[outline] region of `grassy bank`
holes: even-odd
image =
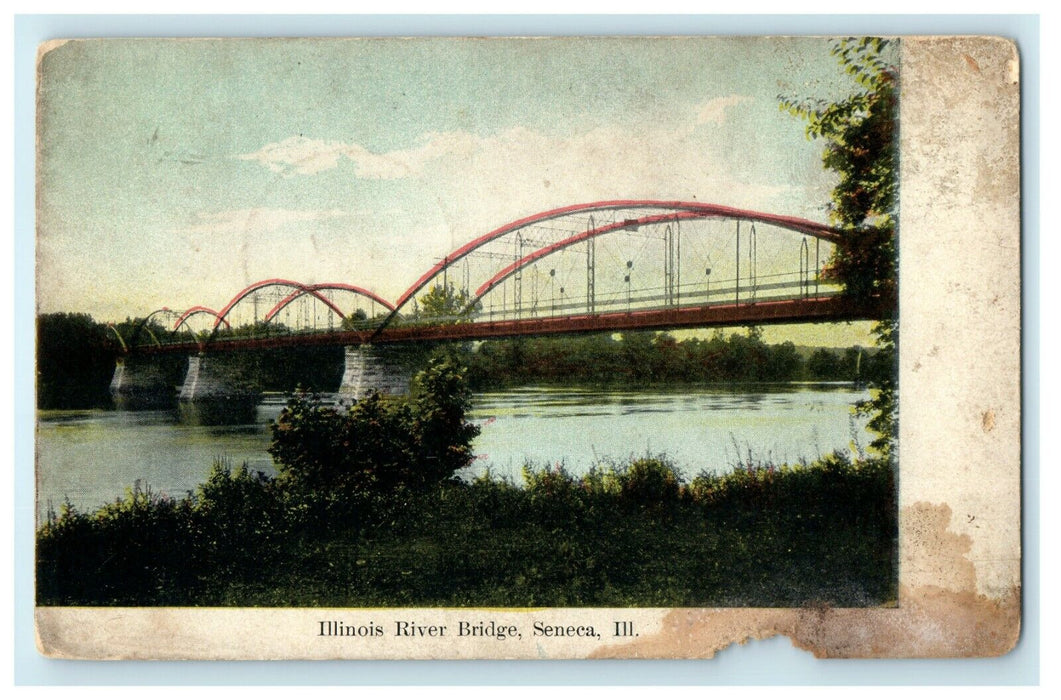
[[[664,458],[643,458],[574,478],[561,469],[527,469],[521,486],[486,478],[470,483],[449,480],[429,489],[340,497],[291,489],[282,481],[219,464],[196,493],[174,500],[139,489],[91,514],[65,508],[38,530],[37,601],[43,605],[362,606],[857,606],[886,604],[895,599],[895,508],[891,466],[879,461],[852,462],[833,456],[810,464],[776,469],[746,465],[731,474],[682,479]]]

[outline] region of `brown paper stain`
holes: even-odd
[[[967,535],[954,533],[948,529],[952,519],[952,509],[947,505],[933,505],[922,501],[902,509],[900,516],[902,539],[900,550],[900,571],[902,583],[913,590],[928,587],[977,593],[977,580],[975,568],[967,557],[972,545],[972,539]]]
[[[996,416],[994,411],[989,409],[982,414],[981,422],[983,431],[987,433],[991,432],[994,428],[996,424]]]
[[[916,503],[902,510],[901,520],[906,540],[901,571],[904,579],[937,580],[938,584],[902,585],[897,608],[714,609],[675,609],[666,615],[660,633],[627,644],[604,647],[592,655],[597,658],[710,658],[729,645],[781,635],[789,637],[794,646],[810,651],[818,658],[990,657],[1005,654],[1016,645],[1020,632],[1020,588],[1014,588],[997,600],[977,594],[975,568],[966,557],[972,539],[947,530],[953,513],[947,504]]]
[[[121,610],[115,609],[108,615],[96,620],[94,625],[86,625],[71,632],[71,626],[59,618],[40,613],[40,608],[35,612],[37,649],[41,654],[56,658],[119,660],[138,658],[138,648],[128,644],[122,631],[125,627]],[[182,638],[181,633],[188,631],[175,629],[162,609],[142,608],[149,616],[148,627],[161,638],[177,640]]]

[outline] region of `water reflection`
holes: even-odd
[[[181,423],[193,426],[220,426],[243,425],[255,423],[257,419],[259,396],[221,396],[191,401],[180,401],[178,408],[178,415]]]

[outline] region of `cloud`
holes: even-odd
[[[397,179],[421,174],[427,163],[445,156],[467,154],[475,149],[475,137],[463,132],[427,133],[420,146],[376,155],[360,144],[295,137],[288,138],[280,142],[268,144],[256,152],[237,156],[241,160],[257,161],[272,171],[288,176],[297,175],[311,175],[338,167],[340,160],[345,158],[355,163],[355,176],[365,179]]]
[[[340,158],[348,154],[350,147],[340,142],[331,142],[300,137],[292,137],[280,142],[268,144],[256,152],[237,156],[239,159],[259,162],[273,171],[287,175],[296,174],[309,175],[337,167]]]
[[[724,123],[726,115],[726,111],[730,108],[747,101],[752,101],[753,97],[742,95],[731,95],[712,99],[696,106],[696,123],[701,125],[704,124],[720,124]]]
[[[565,136],[557,136],[519,127],[476,140],[476,146],[470,158],[444,158],[435,165],[431,182],[425,182],[425,194],[439,204],[444,219],[455,229],[453,239],[459,242],[520,217],[562,205],[603,200],[630,199],[696,200],[803,216],[805,211],[791,211],[788,201],[797,185],[762,178],[730,161],[719,142],[726,140],[711,130],[687,130],[687,124],[665,124],[635,131],[613,125]]]
[[[288,177],[299,175],[312,175],[337,168],[343,159],[353,162],[356,177],[363,179],[399,179],[422,175],[429,164],[453,158],[464,160],[479,160],[478,156],[494,151],[500,146],[519,148],[518,142],[535,142],[539,147],[546,141],[556,141],[522,126],[491,136],[479,136],[461,131],[425,133],[417,146],[380,153],[374,153],[361,144],[317,139],[298,136],[265,145],[258,151],[237,156],[241,160],[257,162],[272,171]],[[656,124],[650,135],[668,142],[688,137],[699,124],[724,124],[727,110],[754,98],[742,95],[731,95],[712,99],[695,106],[693,120],[668,126]],[[621,127],[604,127],[568,137],[574,145],[591,143],[602,135],[611,136],[613,132],[622,131]],[[643,129],[637,129],[636,135],[628,131],[620,140],[628,143],[644,139]],[[562,154],[565,145],[559,144]]]
[[[233,210],[217,212],[197,212],[195,222],[181,229],[181,233],[190,234],[227,235],[251,232],[263,233],[273,231],[295,223],[315,222],[350,216],[350,213],[340,209],[322,210],[294,210],[275,208],[253,208],[249,209]]]

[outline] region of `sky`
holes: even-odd
[[[829,51],[829,41],[816,38],[625,39],[93,40],[59,44],[41,56],[38,98],[38,312],[79,311],[106,322],[144,315],[158,308],[221,307],[240,289],[257,280],[278,277],[309,283],[347,282],[393,300],[448,251],[507,222],[562,205],[610,199],[694,200],[825,221],[833,177],[821,168],[821,142],[806,139],[802,121],[778,109],[778,95],[835,99],[853,88]],[[870,342],[867,324],[768,328],[767,339],[834,345]]]

